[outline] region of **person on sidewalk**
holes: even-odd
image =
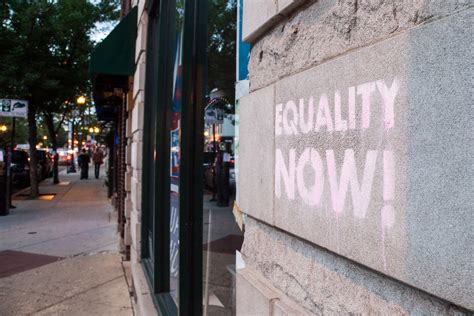
[[[78,157],[78,163],[81,169],[81,174],[80,179],[88,179],[88,171],[89,167],[90,159],[89,155],[87,154],[85,149],[82,149],[82,151],[80,155]]]
[[[104,154],[102,150],[98,147],[97,147],[93,155],[93,160],[95,167],[95,178],[97,179],[99,178],[100,168],[101,164],[103,164]]]

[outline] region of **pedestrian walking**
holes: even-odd
[[[216,159],[216,165],[217,187],[217,206],[222,207],[227,207],[229,204],[230,187],[229,180],[230,158],[230,154],[228,150],[222,151],[224,150],[219,150]]]
[[[93,155],[93,160],[95,168],[95,178],[98,179],[99,177],[100,171],[100,167],[103,163],[104,155],[103,151],[98,147],[97,147]]]
[[[82,149],[82,151],[80,155],[78,157],[78,163],[81,170],[81,174],[80,179],[88,179],[88,171],[89,167],[90,159],[89,155],[87,154],[85,149]]]

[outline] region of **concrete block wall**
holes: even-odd
[[[250,94],[240,100],[239,207],[247,216],[243,252],[249,273],[262,277],[268,288],[275,287],[290,301],[314,314],[339,313],[386,314],[464,314],[474,310],[473,259],[466,253],[474,240],[471,220],[473,165],[471,95],[472,52],[471,45],[473,6],[471,1],[416,1],[352,0],[288,1],[289,8],[280,11],[278,1],[248,1],[244,1],[244,37],[253,44],[249,62]],[[264,291],[253,297],[269,308],[264,314],[277,314]],[[244,282],[246,274],[242,274],[240,285],[253,284],[250,277]]]

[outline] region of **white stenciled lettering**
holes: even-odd
[[[370,127],[371,109],[371,98],[372,94],[375,90],[375,82],[368,82],[357,86],[357,91],[358,95],[361,95],[362,101],[362,129],[366,129]]]
[[[306,134],[310,132],[313,128],[314,122],[314,101],[313,97],[310,97],[308,101],[307,108],[307,115],[306,116],[305,114],[305,103],[303,98],[302,97],[299,101],[299,115],[300,129],[302,133]],[[308,119],[305,119],[305,115],[307,118]]]
[[[323,93],[320,97],[319,104],[316,121],[315,130],[318,131],[320,130],[321,126],[326,126],[327,130],[327,131],[332,132],[333,130],[333,124],[327,95]]]
[[[395,123],[394,114],[394,106],[395,98],[399,90],[399,86],[397,78],[394,79],[390,88],[387,87],[384,80],[379,80],[376,82],[377,86],[382,98],[384,106],[383,105],[384,111],[384,127],[387,129],[393,128]]]
[[[361,218],[365,218],[366,213],[370,200],[373,180],[377,155],[377,151],[371,150],[367,152],[362,182],[361,187],[359,184],[356,165],[354,155],[354,151],[348,148],[345,152],[344,159],[341,170],[340,181],[337,181],[337,174],[335,158],[333,150],[326,150],[327,160],[328,176],[331,193],[331,198],[334,212],[339,213],[343,212],[347,191],[350,185],[351,190],[352,202],[355,216]]]
[[[295,134],[293,135],[298,135],[298,129],[297,131],[298,122],[298,114],[297,107],[294,101],[291,100],[287,102],[285,107],[283,111],[283,129],[285,133],[285,134],[290,135]],[[291,117],[290,119],[289,117],[289,112],[292,112]]]
[[[295,149],[290,149],[289,153],[288,168],[286,166],[281,149],[277,149],[275,159],[275,193],[278,198],[280,198],[282,194],[281,183],[282,179],[283,181],[288,199],[293,200],[295,197]]]
[[[347,129],[347,121],[342,119],[341,116],[341,96],[339,91],[335,91],[334,104],[334,127],[335,131],[346,131]]]
[[[321,198],[324,185],[324,173],[322,161],[320,156],[318,152],[313,148],[306,148],[301,155],[298,162],[296,173],[297,185],[299,194],[304,202],[309,205],[319,205]],[[305,182],[305,168],[309,161],[310,165],[314,172],[314,181],[312,186],[308,189]]]
[[[356,96],[356,92],[355,87],[349,87],[348,92],[348,121],[349,125],[348,128],[351,129],[355,129],[356,127],[355,102]]]

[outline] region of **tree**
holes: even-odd
[[[208,88],[211,90],[216,88],[224,91],[229,100],[234,100],[235,92],[236,68],[236,29],[237,7],[236,0],[210,0],[209,5],[208,43]]]
[[[31,190],[29,194],[33,197],[38,195],[38,180],[36,174],[37,114],[42,113],[49,130],[53,147],[57,148],[56,136],[59,127],[54,125],[54,115],[64,111],[64,101],[74,99],[79,94],[86,92],[89,84],[88,67],[89,54],[92,48],[91,32],[96,22],[103,21],[118,16],[118,0],[104,0],[95,5],[85,0],[4,0],[0,5],[0,58],[2,62],[0,66],[0,95],[5,97],[25,99],[29,101],[28,122],[29,129]]]

